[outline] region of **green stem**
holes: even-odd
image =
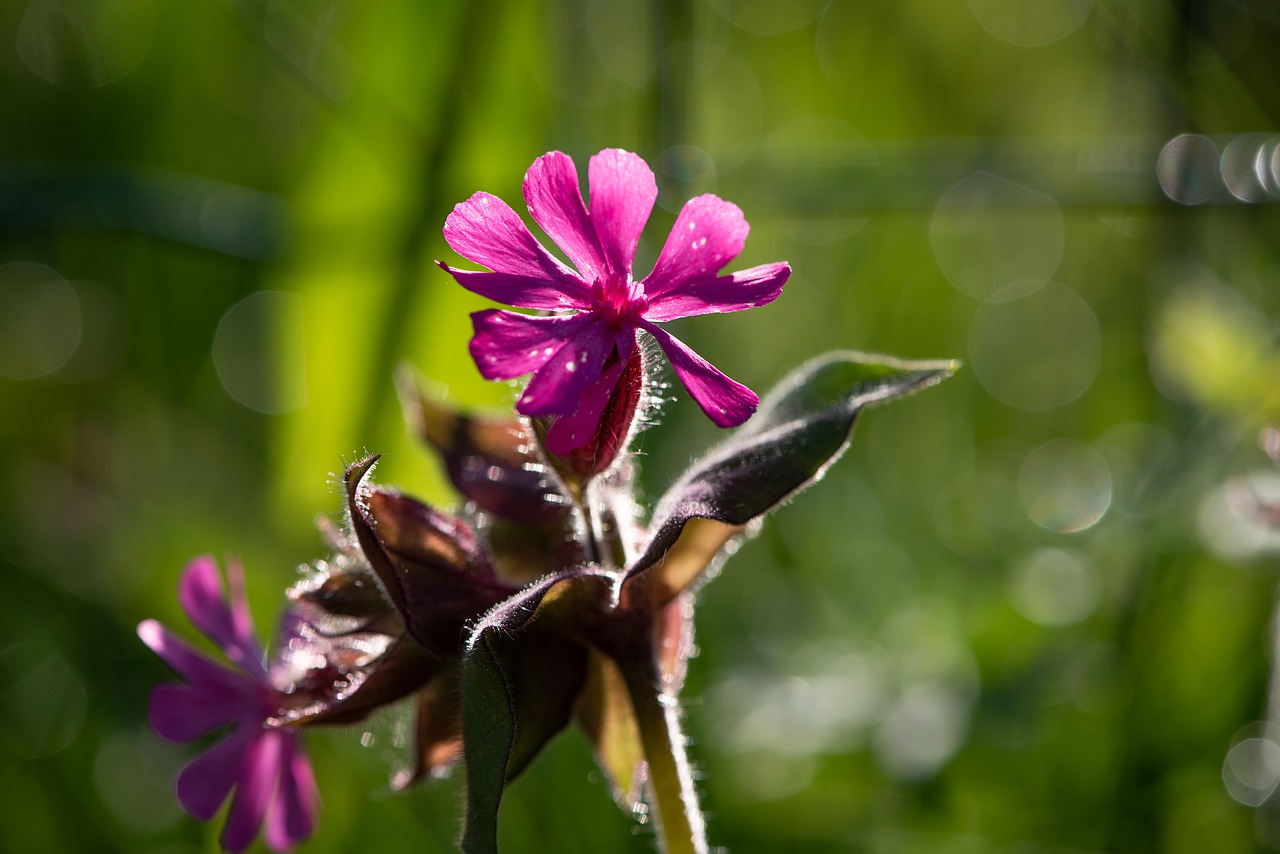
[[[602,552],[596,522],[592,510],[590,501],[586,495],[586,489],[579,489],[574,492],[574,500],[580,515],[584,531],[583,544],[586,554],[586,558],[589,563],[602,564]]]
[[[655,663],[649,658],[646,666],[623,667],[624,676],[635,712],[648,770],[648,788],[651,812],[661,851],[665,854],[707,854],[708,848],[704,818],[699,807],[691,769],[687,757],[676,698],[660,690]]]

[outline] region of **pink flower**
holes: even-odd
[[[311,834],[319,800],[310,764],[292,731],[266,727],[267,720],[280,714],[283,692],[275,687],[256,640],[244,592],[243,573],[237,562],[228,565],[229,600],[224,594],[216,562],[207,555],[190,561],[179,584],[179,599],[190,620],[221,649],[234,668],[224,666],[199,653],[154,619],[138,624],[138,637],[182,677],[185,683],[162,684],[152,691],[148,719],[159,736],[184,743],[231,724],[231,735],[184,768],[176,781],[177,799],[189,813],[203,821],[211,820],[234,788],[234,795],[221,841],[224,848],[237,853],[248,847],[265,823],[264,839],[272,850],[287,851]]]
[[[529,231],[517,213],[497,197],[482,192],[457,205],[446,221],[444,235],[452,250],[492,272],[463,271],[441,264],[465,288],[503,304],[552,313],[538,317],[494,308],[472,314],[475,333],[469,348],[483,377],[500,380],[533,374],[516,406],[522,414],[533,417],[560,416],[548,436],[548,449],[561,456],[589,442],[636,342],[636,331],[641,328],[656,340],[689,393],[714,423],[725,428],[743,423],[759,402],[753,391],[731,379],[656,324],[686,316],[737,311],[767,304],[777,297],[791,270],[786,262],[769,264],[722,276],[718,272],[742,250],[749,228],[740,208],[713,195],[698,196],[684,205],[652,271],[640,281],[633,280],[632,265],[639,238],[658,194],[653,173],[640,157],[630,152],[610,148],[592,156],[589,166],[590,209],[584,204],[573,159],[558,151],[539,157],[525,174],[524,195],[530,214],[577,268],[571,268],[549,253]]]

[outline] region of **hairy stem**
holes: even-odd
[[[697,801],[697,796],[680,726],[678,705],[675,697],[661,690],[655,663],[648,658],[645,665],[623,666],[624,676],[636,715],[648,771],[647,785],[651,811],[662,854],[708,854],[705,822]]]
[[[580,516],[583,527],[583,534],[582,541],[586,558],[589,563],[601,564],[603,556],[600,541],[598,525],[593,513],[590,500],[587,496],[585,489],[575,490],[573,497]]]

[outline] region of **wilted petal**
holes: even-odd
[[[671,363],[673,369],[691,396],[714,423],[721,427],[737,426],[747,420],[757,407],[758,397],[747,387],[729,378],[673,336],[651,323],[642,322],[642,326],[656,339]]]
[[[588,283],[603,275],[606,265],[601,247],[589,214],[582,198],[576,166],[569,156],[559,151],[553,151],[535,160],[526,174],[523,189],[526,203],[533,218],[539,225],[569,257]]]
[[[728,313],[766,305],[778,297],[791,272],[788,263],[781,262],[756,267],[715,278],[693,279],[667,289],[659,296],[651,299],[644,317],[651,321],[661,322],[683,317],[713,313]]]
[[[721,268],[741,252],[749,232],[749,227],[739,207],[714,195],[702,195],[689,200],[682,208],[652,271],[644,280],[645,292],[651,300],[693,280],[704,280],[715,276]]]
[[[246,753],[221,839],[224,849],[233,852],[242,851],[250,845],[261,828],[279,776],[282,745],[283,739],[293,737],[281,732],[260,730]]]
[[[213,818],[238,780],[251,747],[261,734],[261,729],[249,721],[242,721],[229,737],[189,764],[179,774],[176,785],[177,796],[184,809],[197,819],[207,821]]]
[[[256,700],[252,695],[252,685],[246,685],[244,692],[231,693],[220,686],[193,686],[171,683],[158,686],[152,690],[149,701],[148,721],[153,730],[163,738],[178,742],[188,742],[205,734],[216,728],[229,724],[251,709]]]
[[[603,322],[592,322],[562,347],[540,368],[518,400],[517,411],[532,417],[569,414],[579,409],[584,391],[600,376],[605,360],[613,348],[614,338]]]
[[[657,196],[657,188],[652,170],[637,154],[617,149],[606,149],[593,156],[589,162],[590,216],[611,273],[621,278],[629,276],[639,239]]]
[[[490,309],[473,313],[471,317],[475,333],[468,346],[477,367],[486,379],[501,380],[519,377],[539,369],[550,360],[561,347],[594,321],[594,317],[587,313],[565,316],[530,316],[504,310]]]
[[[311,834],[315,824],[318,801],[318,794],[310,762],[298,748],[296,738],[287,733],[281,733],[282,738],[277,790],[267,810],[264,838],[268,846],[276,851],[288,851]]]

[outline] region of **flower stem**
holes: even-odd
[[[651,809],[660,850],[664,854],[708,854],[704,817],[699,807],[680,722],[676,698],[662,691],[654,662],[647,658],[646,665],[623,666],[623,673],[635,712],[648,770],[647,784]]]
[[[572,497],[580,516],[583,532],[581,539],[586,560],[590,563],[601,564],[603,558],[598,528],[592,509],[591,502],[586,493],[586,489],[573,490]]]

